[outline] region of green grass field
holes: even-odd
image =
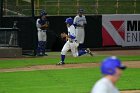
[[[92,87],[97,80],[102,77],[100,73],[98,68],[81,68],[79,69],[70,69],[56,70],[38,71],[20,72],[14,72],[0,73],[0,93],[90,93],[90,91]],[[121,79],[120,80],[117,84],[117,87],[119,87],[119,89],[124,90],[140,89],[140,80],[139,82],[140,75],[140,71],[139,73],[140,68],[138,69],[131,68],[124,71],[124,72]]]
[[[8,68],[23,67],[27,66],[40,65],[51,64],[55,64],[59,62],[60,60],[60,52],[52,52],[48,53],[49,55],[50,56],[42,57],[36,57],[30,58],[30,57],[22,59],[4,59],[2,60],[1,58],[0,63],[0,68]],[[84,62],[88,63],[97,62],[101,62],[103,58],[107,57],[107,55],[97,55],[93,57],[92,57],[88,55],[83,56],[79,57],[76,58],[72,57],[70,53],[69,52],[67,57],[66,55],[66,61],[64,61],[68,64],[75,63],[86,63]],[[136,61],[140,60],[140,56],[117,56],[123,61]]]
[[[27,71],[7,72],[0,72],[0,93],[90,93],[92,87],[97,80],[102,77],[102,76],[98,67],[94,67],[96,68],[75,68],[52,70],[47,70]],[[8,58],[0,60],[0,68],[8,68],[23,67],[37,65],[56,64],[60,59],[60,52],[48,52],[49,56],[45,57],[29,57],[29,56],[25,58],[12,59]],[[120,80],[117,84],[117,87],[121,90],[140,90],[140,79],[139,81],[140,75],[140,68],[129,68],[124,71],[124,72]],[[110,55],[97,55],[93,57],[87,55],[80,57],[75,58],[70,55],[70,53],[69,52],[66,61],[66,63],[70,64],[71,63],[83,63],[100,62],[106,57]],[[140,61],[140,56],[117,56],[123,61]]]

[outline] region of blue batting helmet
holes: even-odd
[[[125,69],[127,67],[123,65],[119,59],[115,56],[110,56],[112,57],[108,57],[103,60],[101,64],[101,70],[102,74],[108,75],[112,75],[116,73],[116,70],[115,69],[117,68],[121,69]]]
[[[44,11],[46,10],[42,10],[40,13],[40,16],[44,16],[48,14]]]
[[[69,18],[66,18],[65,23],[72,25],[73,24],[73,20],[70,16]]]

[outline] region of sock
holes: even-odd
[[[79,44],[78,48],[79,50],[83,50],[83,44]]]
[[[45,51],[46,43],[47,42],[43,41],[42,50],[43,56],[45,53]]]
[[[41,41],[38,41],[37,53],[38,54],[40,54],[41,50]]]
[[[87,53],[85,50],[79,50],[78,52],[78,56],[81,56]]]
[[[40,41],[40,52],[42,55],[43,51],[43,41]]]
[[[65,55],[61,55],[61,60],[64,64],[65,56]]]

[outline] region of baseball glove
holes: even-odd
[[[48,28],[48,24],[45,24],[41,26],[42,31],[43,30],[47,30]]]
[[[68,39],[68,35],[64,32],[62,33],[60,34],[62,35],[60,35],[63,40],[67,41]]]

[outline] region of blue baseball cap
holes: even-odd
[[[69,18],[66,18],[65,23],[72,25],[73,24],[73,20],[70,16]]]
[[[112,57],[108,57],[103,60],[101,64],[101,70],[102,74],[108,74],[112,75],[115,74],[115,69],[118,68],[123,70],[126,69],[126,66],[122,64],[120,60],[115,56],[110,56]]]

